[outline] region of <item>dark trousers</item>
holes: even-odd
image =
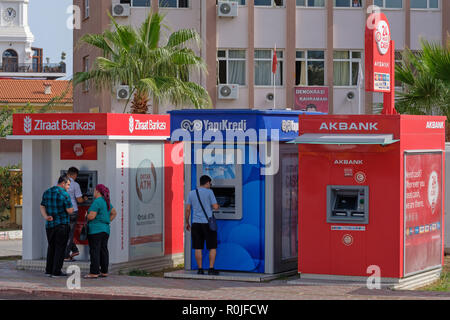
[[[65,258],[70,258],[70,252],[74,253],[75,252],[80,252],[74,242],[74,234],[75,228],[77,224],[78,215],[78,211],[75,211],[73,214],[69,215],[70,219],[70,226],[69,237],[65,253]]]
[[[64,260],[64,256],[69,234],[69,225],[59,225],[52,228],[47,228],[46,231],[48,243],[47,257],[46,266],[46,274],[59,275],[63,266]]]
[[[96,234],[89,234],[88,238],[90,257],[90,274],[108,273],[109,257],[109,253],[107,245],[109,237],[107,233],[104,232]]]

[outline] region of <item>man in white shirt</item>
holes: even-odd
[[[68,169],[67,175],[71,182],[70,187],[68,191],[74,210],[73,214],[70,215],[70,229],[69,238],[66,249],[65,254],[65,261],[72,261],[75,256],[79,255],[79,251],[73,240],[74,236],[75,227],[77,223],[78,215],[78,204],[85,202],[88,198],[82,194],[79,184],[75,181],[78,175],[79,171],[76,167],[72,167]]]

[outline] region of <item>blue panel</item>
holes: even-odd
[[[264,273],[264,254],[265,250],[264,246],[265,232],[265,193],[264,178],[260,174],[260,165],[256,164],[245,164],[242,169],[243,181],[243,218],[240,220],[218,220],[218,244],[215,268],[219,270],[240,271]],[[202,265],[209,268],[209,252],[204,248]],[[192,164],[192,177],[191,184],[192,188],[196,188],[196,166]],[[191,259],[193,270],[198,268],[195,258],[195,253],[192,249]],[[248,154],[249,150],[249,146],[245,146],[245,153]]]

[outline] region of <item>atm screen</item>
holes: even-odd
[[[222,210],[223,208],[234,209],[235,207],[235,188],[233,187],[213,187],[211,188],[213,191],[217,202]]]
[[[341,195],[337,194],[336,200],[335,209],[340,210],[357,210],[357,195]]]

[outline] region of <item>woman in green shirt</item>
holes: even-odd
[[[94,192],[94,201],[88,210],[87,218],[88,222],[88,238],[90,257],[90,273],[84,277],[87,278],[92,278],[105,277],[108,275],[109,253],[107,245],[110,232],[110,222],[113,221],[117,213],[110,202],[109,189],[105,186],[99,183]]]

